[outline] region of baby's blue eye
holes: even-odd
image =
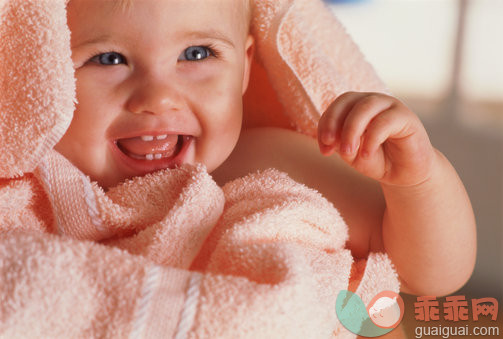
[[[208,47],[204,46],[191,46],[184,50],[180,56],[178,60],[195,61],[203,60],[211,56],[212,55],[212,51]]]
[[[90,59],[91,62],[94,62],[103,65],[111,65],[126,64],[126,60],[124,56],[119,53],[115,52],[106,52],[108,53],[104,53],[97,55]]]

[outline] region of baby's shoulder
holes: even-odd
[[[265,127],[244,130],[233,152],[226,161],[216,170],[212,174],[215,180],[222,185],[229,181],[257,171],[273,168],[286,173],[294,180],[325,193],[326,188],[330,186],[334,190],[344,194],[348,187],[354,189],[354,185],[358,186],[379,187],[376,183],[360,174],[349,166],[336,155],[327,157],[322,155],[319,149],[317,141],[312,137],[290,130],[279,128]],[[330,194],[327,198],[331,200]]]
[[[264,170],[272,167],[289,174],[298,170],[302,169],[302,165],[317,157],[319,152],[314,139],[310,137],[291,130],[269,127],[263,127],[261,128],[246,129],[242,132],[238,143],[233,152],[226,161],[218,169],[213,172],[213,176],[218,183],[223,184],[229,181],[259,170]]]

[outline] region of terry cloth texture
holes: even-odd
[[[354,286],[366,304],[381,290],[399,291],[399,284],[392,264],[385,254],[371,253],[367,260],[354,262],[349,250],[344,248],[348,233],[346,225],[335,208],[317,192],[291,180],[287,175],[272,169],[252,174],[230,182],[220,189],[202,166],[185,166],[136,178],[105,192],[60,155],[54,151],[25,184],[41,182],[44,189],[37,191],[48,199],[57,216],[54,227],[43,229],[38,223],[18,225],[5,209],[7,223],[0,219],[0,337],[91,337],[260,338],[290,337],[295,338],[354,338],[337,320],[334,307],[338,291]],[[36,194],[19,196],[20,205],[29,206]],[[361,272],[351,274],[352,266]]]
[[[255,173],[233,181],[220,188],[202,166],[185,166],[132,179],[106,192],[53,149],[73,118],[75,87],[65,0],[0,0],[0,195],[0,337],[96,338],[100,337],[246,338],[355,338],[338,321],[334,311],[337,293],[342,289],[352,289],[366,302],[383,289],[398,292],[399,284],[391,262],[384,253],[371,253],[367,259],[355,262],[344,245],[347,238],[347,227],[335,208],[315,191],[293,181],[286,175],[274,170]],[[245,98],[245,126],[277,126],[291,128],[314,137],[319,116],[338,95],[349,90],[384,91],[384,87],[339,23],[319,0],[254,0],[251,30],[256,42],[257,52],[252,69],[250,86]]]

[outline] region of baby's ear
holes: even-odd
[[[245,53],[244,58],[245,56],[244,65],[244,72],[242,90],[242,92],[243,96],[247,89],[249,83],[251,66],[255,48],[254,40],[253,35],[249,34],[246,40],[245,47]]]

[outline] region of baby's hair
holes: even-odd
[[[242,0],[243,2],[247,20],[247,24],[249,25],[252,15],[252,0]],[[122,10],[124,11],[128,9],[131,5],[134,0],[116,0],[115,4],[116,4],[117,8]],[[230,0],[233,1],[235,0]]]
[[[133,0],[118,0],[114,2],[116,9],[121,9],[119,10],[125,11],[130,8],[131,4],[132,4]]]
[[[116,2],[120,7],[124,9],[130,6],[134,0],[117,0]],[[251,0],[242,0],[245,7],[246,12],[249,13],[251,12]]]

